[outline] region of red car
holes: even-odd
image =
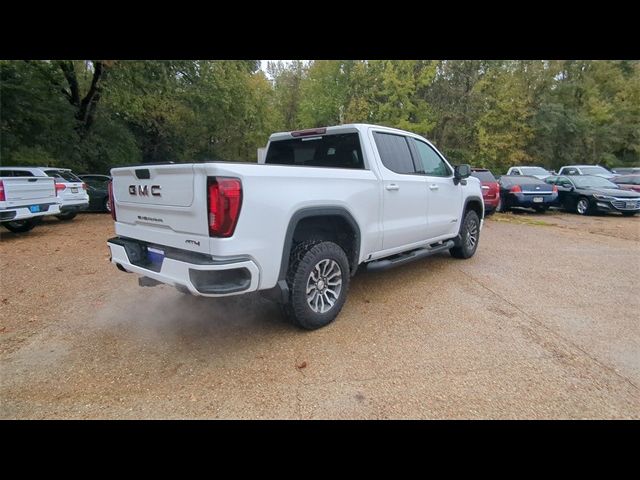
[[[612,182],[616,184],[621,188],[627,190],[632,190],[640,193],[640,175],[636,174],[632,174],[630,175],[623,175],[617,176],[611,179]]]
[[[482,192],[486,215],[494,213],[500,202],[500,187],[495,177],[488,169],[478,168],[471,168],[471,175],[479,179],[481,183]]]

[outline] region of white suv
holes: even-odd
[[[593,175],[602,177],[607,179],[611,179],[615,176],[617,176],[605,168],[601,166],[595,165],[571,165],[569,166],[564,166],[559,170],[558,175]]]
[[[79,211],[87,209],[89,205],[89,198],[86,184],[69,169],[52,167],[23,167],[11,166],[10,169],[14,172],[20,172],[20,176],[32,176],[39,177],[44,176],[53,177],[55,181],[57,195],[60,206],[60,214],[55,216],[62,220],[69,220],[74,218]]]

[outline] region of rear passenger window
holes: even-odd
[[[435,150],[425,143],[414,139],[413,140],[418,151],[423,168],[424,173],[429,176],[435,176],[446,177],[452,174],[449,168],[439,155],[435,151]]]
[[[406,138],[400,135],[377,132],[373,132],[377,148],[379,152],[382,162],[386,168],[396,173],[403,174],[413,174],[417,173],[413,161]]]

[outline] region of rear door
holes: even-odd
[[[373,135],[381,166],[383,205],[382,213],[383,221],[383,250],[393,249],[427,240],[427,181],[424,175],[420,174],[412,156],[409,145],[409,139],[403,135],[378,131],[374,131]]]
[[[84,201],[88,201],[88,195],[84,187],[82,180],[70,171],[66,170],[51,169],[47,169],[43,171],[49,176],[55,179],[56,183],[63,185],[66,188],[58,190],[58,196],[63,203],[76,203]]]
[[[458,232],[458,223],[462,210],[462,188],[453,182],[453,170],[433,148],[425,142],[411,138],[421,163],[421,167],[427,181],[428,209],[428,238],[433,239],[443,236],[455,236]]]

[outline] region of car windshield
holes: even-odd
[[[46,170],[45,172],[47,176],[52,177],[61,182],[82,182],[82,180],[70,171],[60,170]]]
[[[524,175],[550,175],[550,172],[549,172],[543,168],[539,167],[521,167],[521,169]]]
[[[592,175],[601,174],[612,174],[608,170],[602,167],[598,166],[588,166],[586,167],[581,167],[581,171],[585,174],[594,174]]]
[[[578,176],[572,177],[572,180],[577,187],[586,188],[605,188],[618,189],[619,187],[614,183],[604,178],[596,176],[586,175]]]

